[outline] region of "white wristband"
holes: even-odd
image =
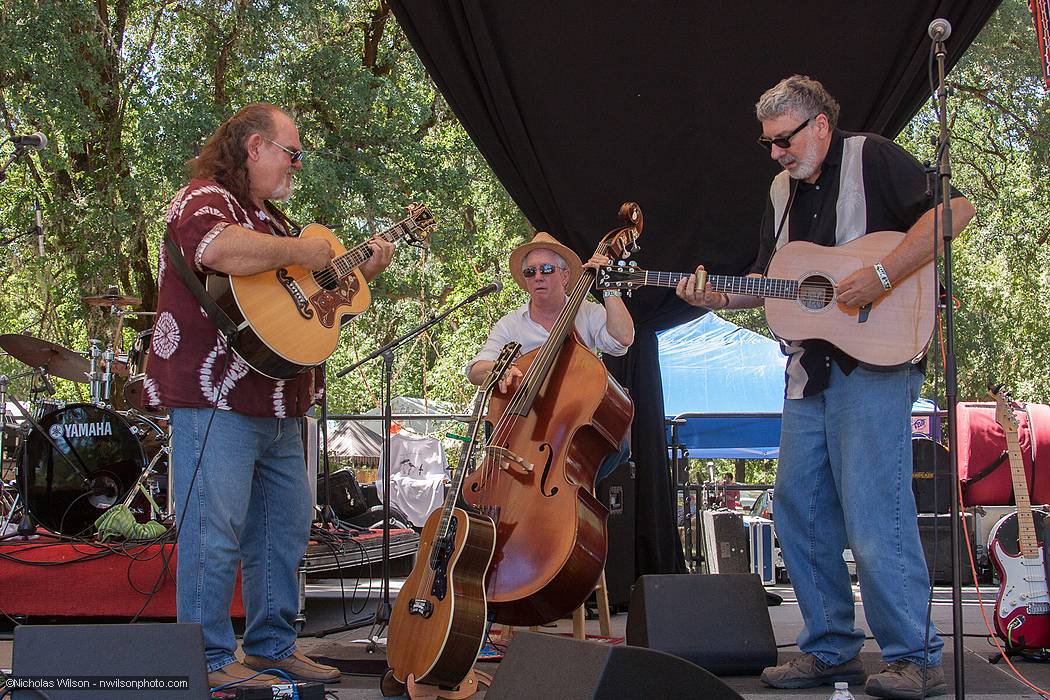
[[[873,267],[885,291],[889,291],[893,288],[891,282],[881,262],[875,262]]]

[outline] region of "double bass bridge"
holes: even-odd
[[[496,446],[489,446],[485,448],[490,458],[495,460],[500,469],[507,471],[515,470],[524,473],[531,473],[534,469],[534,465],[512,451],[504,447]]]

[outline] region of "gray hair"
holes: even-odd
[[[759,121],[764,121],[782,116],[788,113],[801,118],[811,117],[821,113],[825,114],[831,127],[836,127],[840,108],[838,103],[828,92],[820,82],[804,75],[796,74],[782,80],[762,94],[755,106],[755,113]]]
[[[526,264],[529,257],[535,252],[542,250],[548,251],[556,258],[557,266],[558,267],[563,270],[568,270],[569,267],[565,259],[555,251],[549,248],[538,247],[528,253],[523,260],[523,265],[522,272],[528,265]]]

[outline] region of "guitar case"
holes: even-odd
[[[959,478],[962,484],[964,505],[969,506],[989,506],[1014,505],[1011,474],[1004,431],[996,420],[996,404],[992,402],[958,403]],[[1018,438],[1032,505],[1050,504],[1050,405],[1029,403],[1014,412],[1019,423]]]

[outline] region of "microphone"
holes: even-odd
[[[32,134],[21,136],[15,136],[10,139],[12,143],[21,148],[30,148],[38,150],[48,147],[48,138],[42,132],[36,132]]]
[[[933,41],[944,41],[951,35],[952,28],[948,20],[941,18],[936,18],[928,25],[928,34]]]
[[[498,280],[478,290],[465,299],[462,303],[466,304],[477,300],[488,295],[502,290],[503,286]]]
[[[44,243],[44,231],[39,200],[34,200],[35,226],[38,248],[38,256],[42,258],[45,254]]]

